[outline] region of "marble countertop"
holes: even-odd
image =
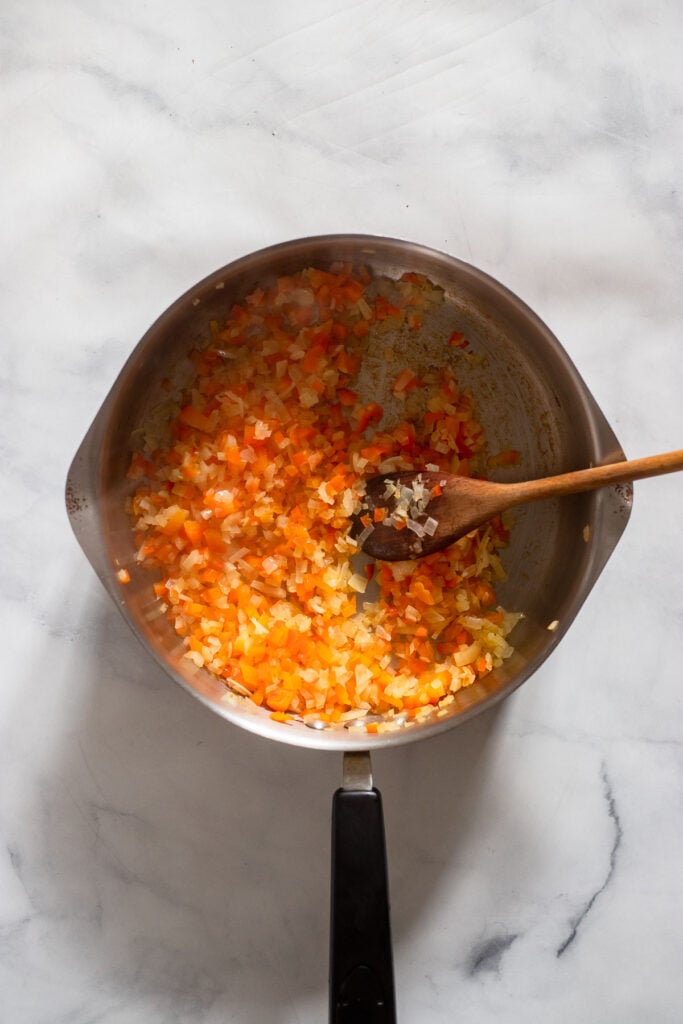
[[[560,337],[631,458],[682,446],[683,87],[679,68],[683,12],[668,0],[571,3],[567,0],[394,0],[160,3],[5,0],[0,21],[2,268],[2,562],[0,612],[8,640],[0,688],[0,1019],[9,1024],[312,1024],[326,1019],[330,801],[341,775],[340,757],[265,742],[223,722],[166,679],[121,621],[70,532],[62,496],[68,464],[122,364],[145,329],[178,294],[215,268],[270,243],[310,234],[353,231],[409,238],[473,262],[521,295]],[[683,947],[682,650],[681,475],[639,483],[627,532],[566,638],[542,670],[496,711],[438,739],[377,754],[374,774],[385,799],[399,1018],[404,1024],[594,1022],[678,1024],[683,1017],[680,954]]]

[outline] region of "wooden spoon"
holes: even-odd
[[[440,550],[483,524],[494,515],[515,506],[542,499],[601,488],[605,486],[668,473],[683,469],[683,449],[654,456],[604,465],[531,481],[503,484],[436,471],[409,471],[376,476],[367,480],[362,510],[353,517],[351,532],[364,552],[372,557],[388,561],[409,560]],[[396,527],[393,522],[412,522],[412,527]],[[386,514],[386,521],[375,521]],[[427,531],[420,535],[426,523]]]

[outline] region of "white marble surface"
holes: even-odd
[[[492,0],[326,0],[105,3],[100,0],[4,0],[0,14],[2,455],[0,614],[6,636],[0,692],[0,1020],[9,1024],[313,1024],[326,1018],[329,807],[340,773],[340,758],[266,743],[225,724],[166,680],[122,624],[70,533],[61,496],[68,463],[119,368],[148,324],[186,287],[232,258],[288,237],[354,230],[410,238],[470,260],[523,296],[559,335],[631,457],[682,446],[683,214],[680,188],[683,159],[682,8],[672,2]],[[375,776],[384,795],[390,856],[398,1004],[402,1024],[682,1021],[683,857],[681,638],[683,476],[639,484],[627,533],[572,629],[546,667],[496,713],[430,742],[375,756]]]

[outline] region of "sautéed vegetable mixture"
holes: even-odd
[[[405,337],[404,354],[419,335],[424,314],[442,301],[443,293],[421,275],[407,273],[399,281],[373,280],[366,269],[337,264],[330,271],[310,268],[252,292],[230,310],[225,322],[213,322],[206,345],[193,353],[195,377],[175,409],[167,440],[150,442],[133,456],[128,474],[136,483],[130,506],[139,563],[159,573],[154,589],[177,634],[185,640],[187,657],[283,721],[352,722],[374,732],[449,705],[454,693],[487,673],[513,652],[506,638],[519,618],[498,606],[494,587],[505,576],[498,554],[509,535],[500,517],[445,550],[415,561],[392,563],[368,561],[349,534],[349,517],[360,508],[364,478],[380,473],[423,468],[469,474],[477,471],[485,443],[470,394],[461,388],[451,366],[411,368],[394,352],[392,337]],[[454,351],[468,346],[462,334],[454,330],[448,340]],[[383,376],[364,381],[364,365],[374,361]]]

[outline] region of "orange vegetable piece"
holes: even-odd
[[[337,398],[341,405],[346,406],[352,406],[356,404],[358,397],[355,391],[344,388],[338,388],[336,392]]]
[[[378,403],[373,401],[357,410],[358,431],[362,433],[369,425],[380,421],[383,415],[383,409]]]
[[[183,531],[188,540],[195,546],[199,545],[201,543],[203,531],[200,523],[194,520],[187,519],[183,522],[182,527]]]
[[[361,365],[361,356],[344,348],[339,354],[334,362],[337,369],[352,376],[356,374],[359,370]]]
[[[178,417],[179,421],[185,425],[199,430],[203,432],[210,433],[212,429],[212,424],[209,418],[204,415],[202,411],[191,405],[189,405],[181,409]]]
[[[165,524],[160,527],[161,531],[167,535],[171,535],[175,534],[180,530],[188,516],[187,510],[178,507],[174,512],[169,515]]]
[[[398,375],[392,383],[392,391],[397,394],[413,389],[418,386],[419,382],[415,374],[412,370],[405,368]]]

